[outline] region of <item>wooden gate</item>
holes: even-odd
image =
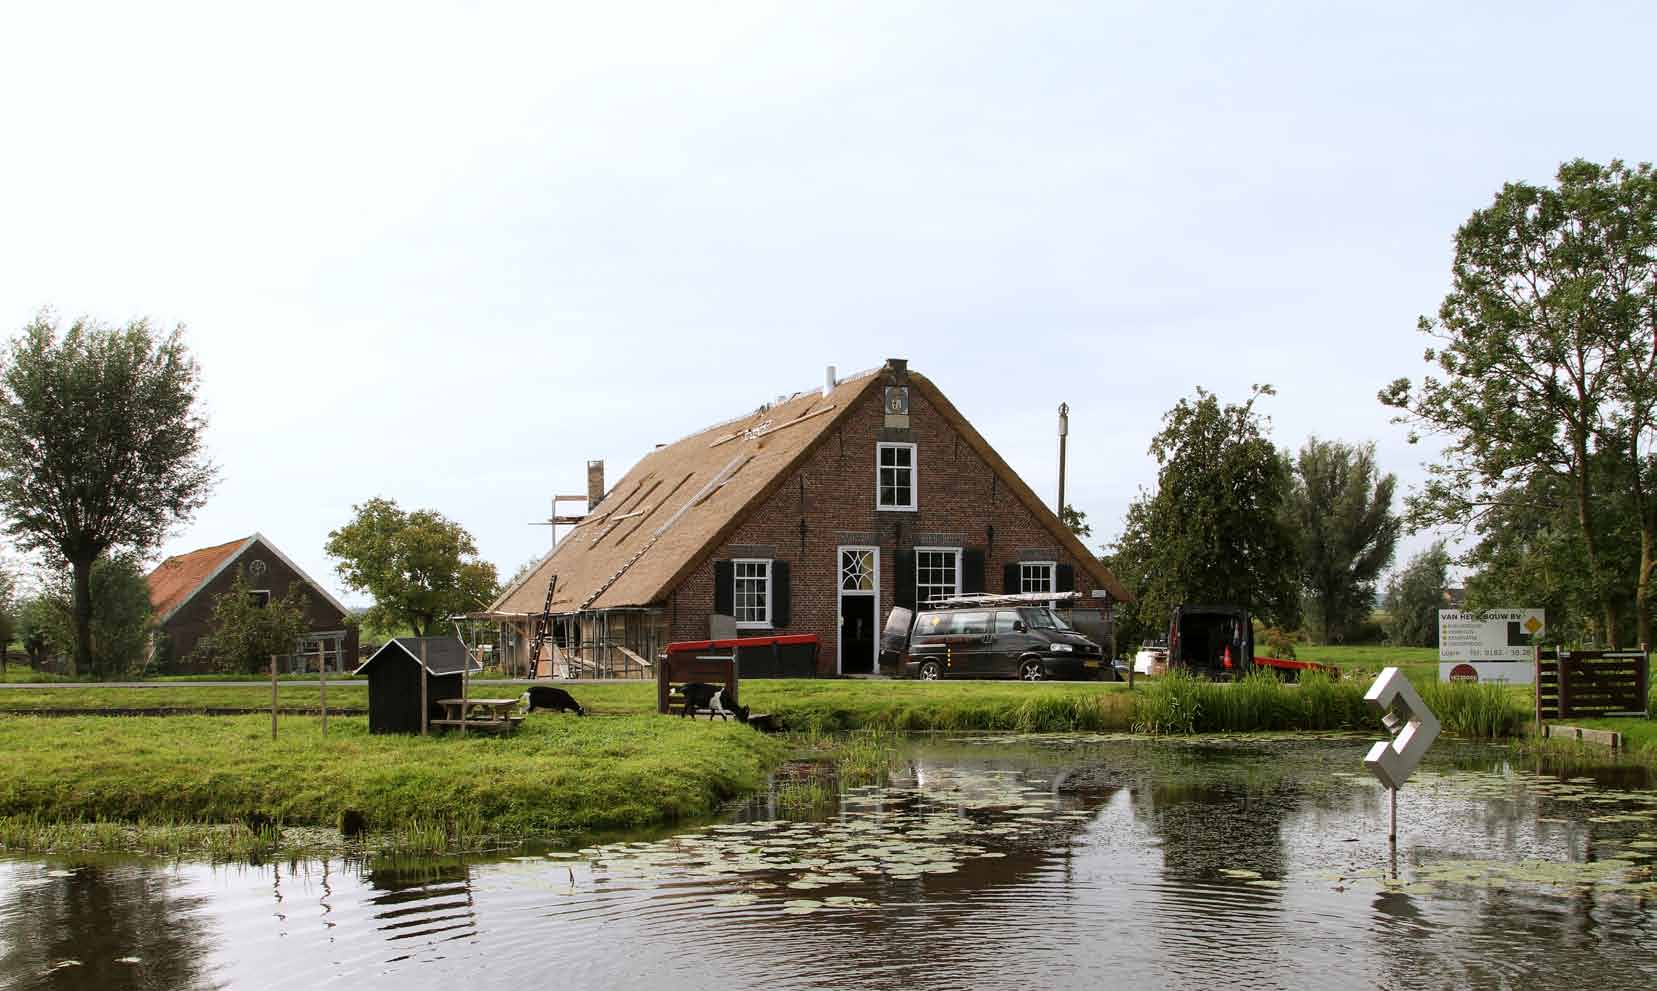
[[[1649,656],[1643,651],[1576,651],[1547,649],[1536,652],[1535,709],[1538,723],[1552,719],[1591,718],[1606,716],[1648,716]]]

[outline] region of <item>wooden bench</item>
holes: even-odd
[[[435,700],[437,704],[444,707],[446,718],[430,720],[429,726],[458,727],[463,725],[462,716],[464,712],[464,726],[468,729],[499,733],[512,731],[525,717],[514,714],[519,698],[448,698]]]
[[[684,684],[693,683],[717,684],[725,688],[733,706],[739,704],[737,667],[734,655],[702,655],[690,657],[669,654],[657,667],[658,714],[683,714],[685,702],[681,689]],[[712,709],[700,708],[692,711],[690,715],[711,715]]]

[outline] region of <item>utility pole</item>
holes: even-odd
[[[1069,409],[1067,403],[1061,403],[1058,409],[1059,417],[1059,465],[1058,488],[1058,505],[1056,511],[1062,523],[1064,519],[1066,466],[1066,446],[1068,430],[1068,417]]]

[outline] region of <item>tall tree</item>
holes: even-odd
[[[474,539],[464,528],[434,510],[403,511],[393,499],[375,498],[354,507],[355,516],[348,524],[330,533],[325,552],[339,560],[336,570],[349,588],[371,594],[376,601],[364,618],[365,626],[387,628],[411,627],[419,636],[433,635],[448,629],[449,616],[485,608],[498,592],[498,581],[493,564],[478,559]]]
[[[1155,493],[1143,493],[1129,511],[1125,530],[1111,557],[1141,600],[1127,620],[1151,630],[1166,622],[1174,604],[1200,602],[1241,606],[1272,624],[1293,627],[1299,620],[1297,548],[1284,512],[1291,488],[1291,467],[1266,436],[1267,423],[1254,407],[1260,397],[1275,394],[1269,386],[1257,386],[1247,403],[1221,405],[1216,397],[1199,387],[1195,400],[1183,399],[1164,416],[1164,428],[1153,440],[1151,451],[1160,465]]]
[[[1438,642],[1438,611],[1444,604],[1444,591],[1448,576],[1450,558],[1443,541],[1437,541],[1428,549],[1414,556],[1406,566],[1389,581],[1383,604],[1388,614],[1387,631],[1389,641],[1396,645],[1419,646],[1435,646]]]
[[[1638,574],[1616,573],[1606,549],[1597,504],[1607,495],[1606,454],[1624,462],[1621,472],[1642,504],[1652,500],[1645,464],[1657,399],[1657,364],[1652,353],[1654,301],[1657,297],[1657,192],[1651,166],[1599,165],[1578,160],[1560,167],[1555,188],[1511,182],[1457,231],[1451,290],[1434,320],[1422,317],[1419,328],[1438,342],[1426,352],[1444,378],[1425,377],[1417,389],[1401,378],[1380,392],[1380,401],[1401,411],[1401,422],[1447,438],[1444,459],[1430,468],[1429,482],[1409,501],[1412,526],[1473,525],[1514,491],[1539,492],[1536,480],[1549,475],[1566,483],[1558,494],[1568,499],[1582,569],[1572,577],[1592,599],[1595,624],[1614,647],[1625,634],[1619,587],[1638,588],[1637,636],[1649,640],[1646,603],[1653,556],[1644,554]],[[1642,539],[1651,546],[1657,512],[1641,506]]]
[[[112,551],[144,552],[158,545],[171,527],[188,519],[203,505],[216,477],[203,449],[204,419],[197,408],[198,368],[182,341],[182,327],[160,336],[142,319],[115,330],[84,319],[75,321],[63,336],[49,317],[42,314],[9,344],[0,373],[0,510],[7,518],[6,531],[24,547],[61,556],[72,569],[74,650],[70,674],[92,669],[94,608],[92,577],[94,563]]]
[[[1397,479],[1391,474],[1382,475],[1375,464],[1374,444],[1352,445],[1312,437],[1304,444],[1295,462],[1294,484],[1288,508],[1292,531],[1297,535],[1302,587],[1325,644],[1342,641],[1355,625],[1362,622],[1373,609],[1378,576],[1392,563],[1402,523],[1391,507]]]
[[[99,677],[126,677],[142,668],[150,652],[153,627],[149,588],[141,560],[131,551],[100,557],[91,569],[89,585],[92,620],[87,634],[91,649],[89,660],[79,671]],[[52,605],[51,642],[67,654],[78,642],[74,573],[64,565],[46,580],[46,596]]]
[[[260,670],[272,655],[290,655],[310,627],[307,620],[308,598],[299,582],[292,583],[285,597],[262,603],[256,600],[244,574],[239,570],[228,589],[215,598],[210,624],[210,633],[198,641],[194,654],[220,670],[251,673]]]

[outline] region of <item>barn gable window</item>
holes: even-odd
[[[877,509],[913,511],[917,509],[917,449],[915,444],[905,443],[878,443],[877,448]]]

